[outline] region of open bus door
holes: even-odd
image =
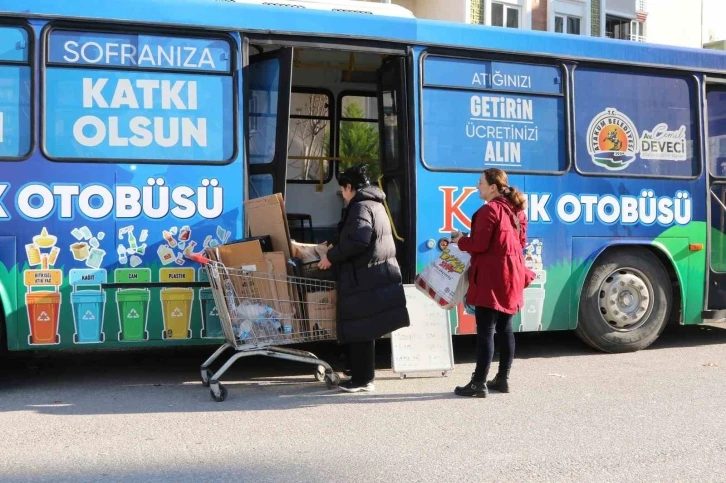
[[[706,126],[707,158],[706,163],[709,201],[707,207],[709,232],[707,237],[706,298],[703,319],[726,319],[726,79],[707,79],[706,90],[706,105],[707,121]]]
[[[411,239],[413,231],[412,226],[413,200],[411,196],[410,184],[407,175],[409,168],[409,108],[406,78],[406,57],[395,56],[387,58],[377,72],[378,92],[378,109],[380,140],[381,177],[376,181],[386,195],[386,207],[391,220],[397,252],[397,258],[401,267],[404,283],[412,283],[415,272],[414,262],[415,242]]]
[[[249,56],[249,64],[245,67],[243,77],[245,83],[244,98],[246,125],[248,186],[249,200],[281,192],[285,198],[288,144],[288,131],[291,91],[293,48],[284,48]]]

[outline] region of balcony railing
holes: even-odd
[[[614,33],[615,32],[606,32],[606,37],[609,38],[634,41],[637,42],[646,42],[646,37],[643,35],[630,34],[624,37],[619,37],[621,36],[616,37]]]

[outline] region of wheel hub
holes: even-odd
[[[599,304],[602,317],[607,324],[616,330],[627,331],[634,330],[642,325],[647,319],[652,309],[653,291],[648,279],[639,271],[632,269],[618,269],[605,278],[601,286]]]

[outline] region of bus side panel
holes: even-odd
[[[527,190],[530,201],[527,254],[539,262],[529,261],[539,276],[525,291],[524,307],[514,320],[514,331],[567,330],[571,325],[569,317],[573,291],[573,270],[580,265],[572,263],[571,239],[566,232],[567,226],[543,217],[543,211],[536,212],[537,200],[534,195],[541,197],[556,191],[563,178],[546,178],[549,187],[530,193],[527,183],[536,184],[520,175],[511,175],[510,184]],[[432,172],[420,167],[417,176],[417,211],[429,215],[417,219],[417,273],[439,256],[438,242],[455,230],[471,232],[471,217],[482,205],[476,187],[479,178],[479,174]],[[464,313],[461,308],[451,313],[452,326],[455,334],[476,334],[476,325],[473,317]],[[437,246],[431,249],[426,245],[431,239]]]
[[[242,237],[243,157],[240,122],[231,123],[241,111],[234,106],[241,98],[228,86],[239,85],[240,75],[181,74],[174,71],[138,72],[128,68],[97,69],[57,64],[45,66],[36,96],[42,135],[28,159],[8,164],[1,205],[12,222],[1,225],[14,237],[0,238],[0,291],[8,318],[9,347],[16,350],[49,350],[77,347],[93,348],[147,345],[190,345],[220,341],[218,316],[213,333],[203,332],[205,309],[216,316],[208,288],[174,287],[148,289],[139,286],[103,289],[103,283],[193,282],[202,280],[201,267],[184,256]],[[132,116],[142,115],[165,124],[168,137],[174,117],[194,115],[204,116],[209,150],[200,146],[190,155],[193,160],[230,158],[228,164],[168,163],[167,159],[183,159],[185,146],[181,137],[171,146],[149,144],[142,153],[120,139],[110,145],[109,136],[102,138],[91,155],[78,147],[77,121],[93,117],[106,128],[95,131],[119,136],[118,125],[128,126]],[[157,88],[150,108],[136,82],[153,75],[154,80],[186,91],[174,98],[176,103],[189,103],[190,109],[165,109]],[[91,108],[84,100],[88,84],[97,86]],[[90,42],[99,33],[68,33]],[[36,43],[42,45],[41,28],[37,28]],[[189,80],[198,81],[199,89],[191,90]],[[133,96],[136,103],[117,101]],[[110,108],[99,109],[94,104],[108,104]],[[230,139],[236,140],[236,149],[232,152]],[[108,77],[106,88],[97,87]],[[161,131],[149,140],[161,139]],[[137,86],[133,92],[123,85]]]
[[[0,236],[0,312],[4,312],[5,327],[8,347],[13,347],[16,343],[16,337],[15,330],[17,315],[17,291],[16,278],[17,274],[16,263],[16,241],[15,237],[5,236]],[[0,316],[0,323],[2,323],[2,316]]]

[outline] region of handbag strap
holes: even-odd
[[[517,232],[518,236],[521,232],[521,224],[519,219],[515,214],[513,210],[507,205],[505,203],[505,207],[509,215],[512,225],[516,227]]]

